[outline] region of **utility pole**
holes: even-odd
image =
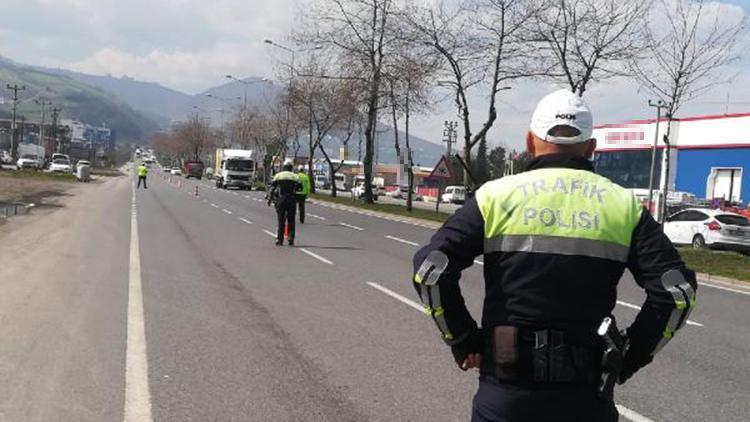
[[[52,102],[42,98],[34,101],[36,104],[41,106],[41,118],[39,130],[39,145],[44,147],[45,136],[45,132],[44,128],[46,115],[46,107],[52,105]]]
[[[61,109],[57,107],[53,107],[51,111],[53,122],[53,135],[55,148],[55,152],[59,152],[61,148],[59,144],[57,125],[59,116]]]
[[[23,91],[27,88],[24,86],[20,86],[16,84],[13,85],[7,84],[6,87],[9,90],[13,91],[12,123],[11,154],[14,161],[17,159],[18,141],[17,137],[16,118],[18,99],[18,91]]]
[[[662,109],[666,109],[670,106],[661,100],[654,102],[649,99],[648,105],[657,109],[657,116],[655,126],[654,142],[652,148],[651,163],[649,177],[649,185],[648,208],[650,212],[654,213],[653,204],[653,190],[654,174],[656,159],[656,155],[659,133],[659,129]],[[657,215],[657,220],[660,218]]]

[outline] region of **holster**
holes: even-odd
[[[596,384],[600,373],[599,360],[601,355],[596,349],[572,344],[564,331],[550,329],[526,330],[512,326],[495,326],[490,333],[491,355],[492,361],[490,367],[491,375],[502,381],[539,384],[560,383],[577,383]]]

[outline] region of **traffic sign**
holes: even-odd
[[[440,160],[431,173],[429,177],[432,178],[438,178],[449,179],[453,178],[453,175],[445,155],[443,155]]]

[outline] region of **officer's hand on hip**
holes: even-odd
[[[482,355],[478,353],[472,353],[467,356],[461,364],[459,364],[459,368],[465,371],[474,368],[479,368],[481,365],[481,361]]]

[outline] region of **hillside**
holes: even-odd
[[[49,73],[4,59],[0,63],[0,81],[4,84],[11,84],[25,85],[27,89],[19,94],[20,100],[17,113],[35,121],[39,120],[40,107],[33,102],[41,97],[51,100],[55,106],[62,108],[61,117],[77,119],[92,124],[105,124],[116,131],[119,141],[138,141],[143,140],[160,127],[153,120],[136,111],[113,95],[99,89],[77,81],[65,75]],[[11,115],[12,105],[8,100],[13,94],[5,89],[3,96],[5,100],[0,106],[0,116],[7,117]]]

